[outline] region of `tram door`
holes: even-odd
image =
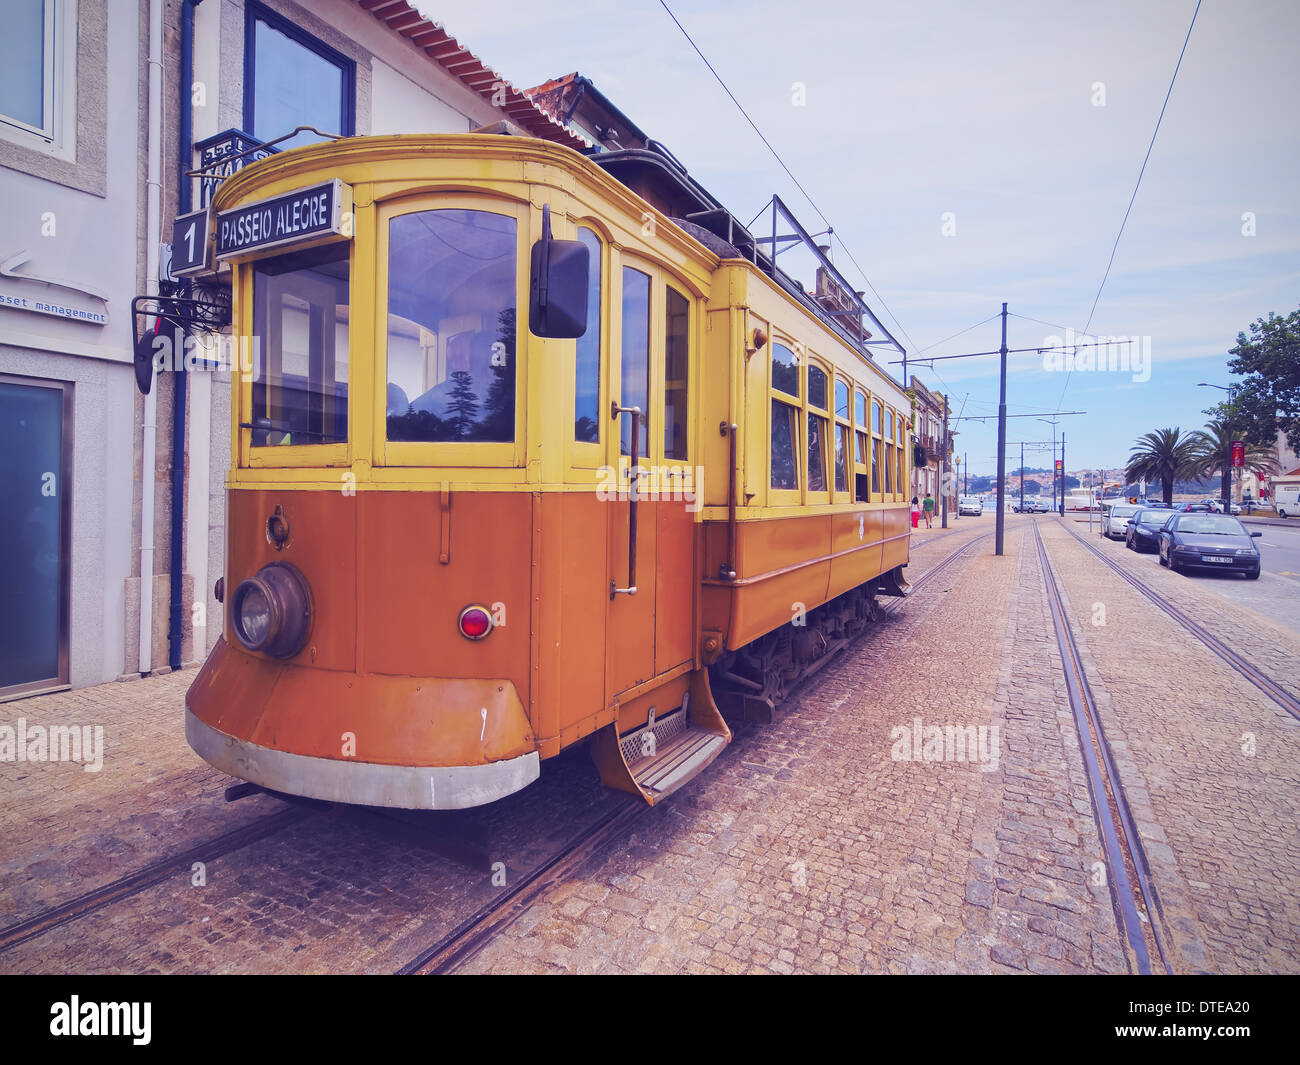
[[[619,498],[610,517],[607,561],[614,590],[609,605],[607,632],[607,699],[687,662],[692,654],[694,547],[694,479],[687,460],[688,390],[690,302],[660,277],[631,263],[622,267],[621,313],[618,319],[616,357],[610,359],[610,393],[622,408],[639,408],[637,457],[632,457],[633,413],[619,413],[617,431],[610,434],[610,465],[620,469],[620,485],[630,486],[629,468],[634,464],[638,470],[635,538],[636,594],[629,593],[632,500]]]

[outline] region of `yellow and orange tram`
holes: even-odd
[[[333,801],[417,809],[470,808],[521,790],[538,777],[542,760],[587,741],[605,783],[657,802],[711,762],[731,737],[722,710],[762,718],[782,691],[871,621],[875,595],[907,592],[911,400],[843,329],[757,251],[731,245],[719,227],[673,219],[689,183],[624,152],[609,165],[541,140],[486,134],[354,138],[287,151],[250,165],[222,185],[212,205],[214,255],[232,267],[234,347],[248,355],[233,383],[223,635],[187,693],[187,739],[216,768],[274,791]]]

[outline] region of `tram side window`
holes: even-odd
[[[868,472],[870,464],[869,452],[870,446],[870,432],[867,420],[867,400],[865,394],[855,390],[854,394],[856,437],[857,450],[855,472],[855,502],[868,502],[870,497],[870,477]],[[863,472],[856,472],[856,466],[860,466]]]
[[[402,214],[389,220],[388,355],[386,418],[389,441],[432,442],[510,442],[514,440],[516,389],[516,219],[478,210],[441,209]]]
[[[261,340],[254,347],[251,424],[253,447],[339,443],[347,440],[349,309],[349,244],[335,244],[322,248],[260,261],[254,265],[254,300],[253,335]]]
[[[872,422],[871,427],[873,436],[872,443],[871,470],[871,490],[873,494],[879,495],[885,490],[882,481],[882,449],[883,445],[880,435],[882,430],[881,407],[878,402],[873,401],[871,405],[872,415]]]
[[[587,328],[583,336],[576,341],[576,349],[574,431],[576,442],[599,443],[599,387],[601,364],[601,267],[602,245],[595,233],[587,228],[578,228],[577,238],[588,248],[590,261]]]
[[[847,492],[852,461],[851,446],[851,430],[846,422],[849,417],[850,390],[846,382],[836,379],[835,386],[835,414],[837,421],[835,428],[835,492]]]
[[[827,488],[825,465],[827,431],[827,419],[814,412],[812,408],[827,409],[827,374],[816,365],[809,365],[807,374],[808,382],[808,403],[810,410],[808,417],[807,461],[808,465],[808,492],[825,492]]]
[[[649,376],[650,278],[646,273],[624,266],[622,300],[622,390],[621,407],[636,407],[641,410],[638,449],[640,456],[648,456],[649,417]],[[621,454],[631,456],[631,415],[622,415],[621,420]]]
[[[893,439],[894,432],[893,425],[893,411],[887,408],[884,413],[885,425],[885,448],[884,457],[885,467],[884,472],[885,476],[884,493],[895,493],[895,482],[894,475],[895,463]]]
[[[771,380],[773,395],[771,402],[771,452],[770,456],[771,484],[772,489],[799,490],[799,478],[800,408],[797,404],[801,394],[798,358],[791,349],[783,344],[775,342],[771,345]],[[786,401],[787,396],[795,402]]]
[[[799,414],[798,408],[774,399],[771,404],[772,431],[771,436],[771,488],[797,490],[799,486],[796,446],[799,436],[798,418]]]
[[[808,488],[810,492],[825,492],[827,487],[824,466],[824,458],[826,419],[810,413],[808,433]]]
[[[686,298],[670,287],[666,291],[664,458],[683,461],[687,459],[689,344],[689,304]]]

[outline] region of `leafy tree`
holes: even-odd
[[[1043,489],[1039,482],[1035,480],[1025,480],[1023,483],[1023,491],[1026,496],[1036,496],[1040,495]],[[1021,487],[1017,482],[1013,487],[1018,495]]]
[[[1179,428],[1163,429],[1145,434],[1135,442],[1126,467],[1126,477],[1131,481],[1142,479],[1161,482],[1163,500],[1166,505],[1172,504],[1175,481],[1189,473],[1198,453],[1198,441],[1192,437],[1183,437]]]
[[[1217,408],[1220,412],[1219,416],[1211,418],[1204,430],[1191,434],[1190,439],[1195,441],[1196,453],[1186,473],[1197,478],[1207,477],[1217,472],[1220,478],[1220,499],[1228,500],[1231,494],[1231,445],[1234,439],[1243,441],[1245,448],[1245,468],[1259,474],[1275,472],[1278,466],[1277,451],[1272,442],[1275,438],[1274,432],[1266,446],[1249,440],[1243,440],[1242,420],[1228,404],[1220,404]]]
[[[1292,450],[1300,450],[1300,308],[1283,318],[1271,313],[1250,325],[1250,339],[1244,332],[1238,334],[1237,343],[1230,351],[1229,372],[1246,378],[1235,397],[1245,441],[1267,446],[1275,443],[1277,430],[1283,430]]]

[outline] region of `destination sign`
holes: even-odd
[[[346,234],[343,229],[343,214],[351,205],[351,189],[339,180],[335,180],[222,212],[217,215],[216,234],[216,258],[220,261],[240,258],[272,248],[308,242],[319,243],[331,237],[350,236],[350,225]]]

